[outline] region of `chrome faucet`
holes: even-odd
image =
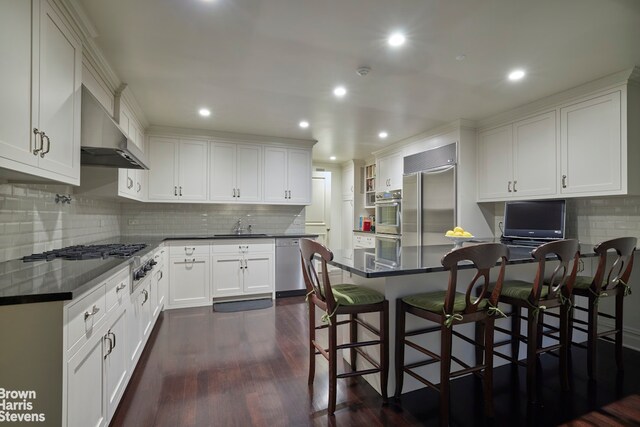
[[[237,234],[242,234],[243,230],[241,218],[238,218],[236,223],[233,229],[233,232]]]

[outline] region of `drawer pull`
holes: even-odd
[[[145,298],[142,302],[141,305],[143,305],[148,301],[149,295],[147,290],[143,290],[142,293],[143,295],[144,293]]]
[[[113,342],[109,336],[112,333],[108,332],[104,337],[104,340],[109,342],[108,347],[108,349],[103,358],[106,359],[111,353],[114,347]]]
[[[112,349],[115,349],[116,345],[116,336],[113,332],[109,331],[107,334],[107,335],[111,335],[113,340],[113,345]]]
[[[95,305],[94,305],[91,312],[86,311],[84,314],[84,320],[86,321],[89,317],[93,316],[99,312],[99,308]]]
[[[124,289],[125,287],[126,289],[126,284],[124,283],[122,283],[116,287],[116,293],[117,293]]]

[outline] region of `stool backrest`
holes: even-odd
[[[557,298],[559,294],[565,298],[569,298],[573,290],[580,256],[578,239],[565,239],[543,244],[532,251],[532,255],[538,262],[538,267],[532,290],[529,299],[531,303],[539,302],[543,286],[549,286],[547,299]],[[554,255],[558,258],[559,263],[554,270],[549,280],[545,281],[545,269],[548,255]],[[569,266],[571,261],[574,261],[571,270]]]
[[[497,280],[492,292],[488,297],[489,302],[493,307],[497,306],[503,282],[506,262],[509,256],[509,250],[505,245],[498,243],[488,243],[465,247],[451,251],[444,256],[441,261],[442,265],[450,271],[448,287],[446,292],[444,309],[447,314],[453,313],[453,309],[457,284],[457,275],[459,263],[463,261],[468,261],[472,262],[477,271],[475,275],[467,287],[465,295],[466,301],[466,307],[463,314],[472,313],[477,311],[480,304],[485,297],[486,292],[490,283],[490,269],[496,266],[496,260],[501,259],[500,268]],[[472,292],[480,278],[484,279],[480,286],[483,292],[477,293],[481,296],[472,296]]]
[[[327,266],[327,262],[332,260],[334,255],[328,248],[321,244],[310,239],[300,239],[299,244],[301,256],[301,261],[304,280],[309,297],[313,295],[321,301],[325,303],[331,311],[336,305],[330,284]],[[320,282],[314,263],[314,259],[316,254],[320,255],[320,261],[322,264],[322,282]]]
[[[597,294],[602,290],[612,289],[617,286],[621,281],[626,285],[628,283],[633,265],[634,253],[636,248],[637,240],[635,237],[623,237],[602,242],[595,246],[594,250],[599,257],[598,267],[592,284],[592,288]],[[607,256],[610,251],[615,251],[616,257],[613,263],[607,271]]]

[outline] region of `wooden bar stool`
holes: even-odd
[[[308,293],[309,315],[309,340],[310,356],[308,384],[312,385],[315,374],[315,354],[322,354],[329,363],[329,384],[328,415],[334,415],[336,405],[337,379],[365,375],[379,372],[383,400],[387,401],[388,363],[388,301],[380,293],[362,286],[343,284],[331,286],[326,262],[333,260],[333,253],[321,244],[309,239],[300,239],[300,246],[303,274]],[[352,371],[337,375],[337,352],[342,349],[350,349]],[[337,345],[337,325],[350,324],[350,343]],[[378,329],[358,318],[359,314],[379,312],[380,325]],[[377,336],[379,340],[357,341],[357,328],[358,324]],[[315,330],[328,328],[328,350],[316,342]],[[380,345],[380,361],[376,362],[360,347]],[[373,368],[356,371],[356,355],[362,356]],[[313,261],[316,254],[320,255],[322,266],[322,283],[320,283]],[[315,326],[315,306],[326,312],[323,317],[324,325]],[[350,319],[338,322],[335,316],[348,314]]]
[[[576,277],[579,258],[579,244],[577,240],[567,239],[544,244],[533,250],[531,254],[537,262],[537,270],[533,283],[520,280],[507,280],[503,282],[499,302],[510,304],[512,309],[506,317],[512,317],[512,331],[496,326],[494,330],[511,336],[511,340],[495,343],[495,347],[511,344],[511,356],[494,350],[495,355],[517,364],[524,365],[527,370],[527,393],[530,403],[535,401],[537,359],[540,354],[560,349],[560,363],[561,383],[564,390],[569,389],[568,372],[569,330],[568,325],[571,294]],[[543,314],[561,319],[558,327],[548,326],[547,331],[543,327]],[[546,262],[557,260],[558,264],[549,279],[545,281]],[[527,354],[526,363],[518,360],[520,341],[527,344]],[[543,335],[557,340],[558,344],[542,347]],[[521,335],[521,319],[527,321],[527,337]],[[560,307],[560,314],[551,313],[547,310]],[[521,316],[522,308],[527,309],[527,317]],[[573,259],[573,264],[571,269],[569,264]]]
[[[587,333],[587,363],[588,377],[594,380],[596,372],[597,339],[602,338],[615,344],[615,354],[617,367],[619,371],[623,370],[622,350],[623,330],[623,298],[630,293],[629,280],[633,265],[634,253],[638,239],[631,237],[624,237],[605,241],[595,246],[594,250],[599,258],[597,269],[594,277],[578,276],[574,285],[573,295],[585,297],[589,300],[586,308],[573,305],[570,320],[570,333],[574,329]],[[608,296],[615,296],[615,314],[611,315],[597,311],[600,299]],[[598,332],[598,315],[615,321],[615,326],[613,330]],[[573,310],[577,310],[587,312],[587,321],[575,319]],[[615,256],[613,263],[608,267],[607,258],[612,252]],[[573,343],[571,344],[584,348],[584,344]],[[587,329],[573,324],[587,325]],[[614,340],[608,336],[615,335]]]
[[[483,370],[485,412],[488,417],[493,415],[492,383],[493,361],[493,328],[497,305],[509,251],[506,246],[496,243],[490,243],[466,247],[452,251],[445,255],[440,263],[450,271],[447,291],[438,291],[408,296],[397,300],[396,341],[396,384],[395,397],[399,398],[402,393],[404,374],[407,373],[427,386],[440,392],[440,423],[445,426],[449,424],[449,379],[470,373],[480,374]],[[484,349],[485,363],[473,367],[451,354],[452,340],[453,335],[477,347]],[[464,293],[456,292],[457,282],[458,264],[463,261],[471,261],[477,271]],[[439,355],[407,338],[440,331],[441,337],[441,350]],[[475,341],[453,330],[453,326],[477,321],[484,324],[483,332],[484,343],[477,339]],[[440,361],[440,385],[435,384],[416,373],[414,369]],[[438,326],[412,331],[405,331],[405,321],[407,312],[414,315],[438,324]],[[430,359],[404,365],[404,351],[405,345],[425,354]],[[495,267],[497,259],[501,259],[498,279],[491,293],[486,292],[490,282],[489,278],[490,268]],[[482,290],[479,297],[472,297],[472,291],[480,277],[484,279],[480,285]],[[451,373],[451,360],[459,364],[464,369]]]

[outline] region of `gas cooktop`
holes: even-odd
[[[76,260],[99,259],[105,259],[110,257],[123,258],[128,258],[144,248],[148,245],[141,243],[133,244],[112,244],[90,245],[77,245],[30,255],[22,258],[23,262],[50,261],[55,259]]]

